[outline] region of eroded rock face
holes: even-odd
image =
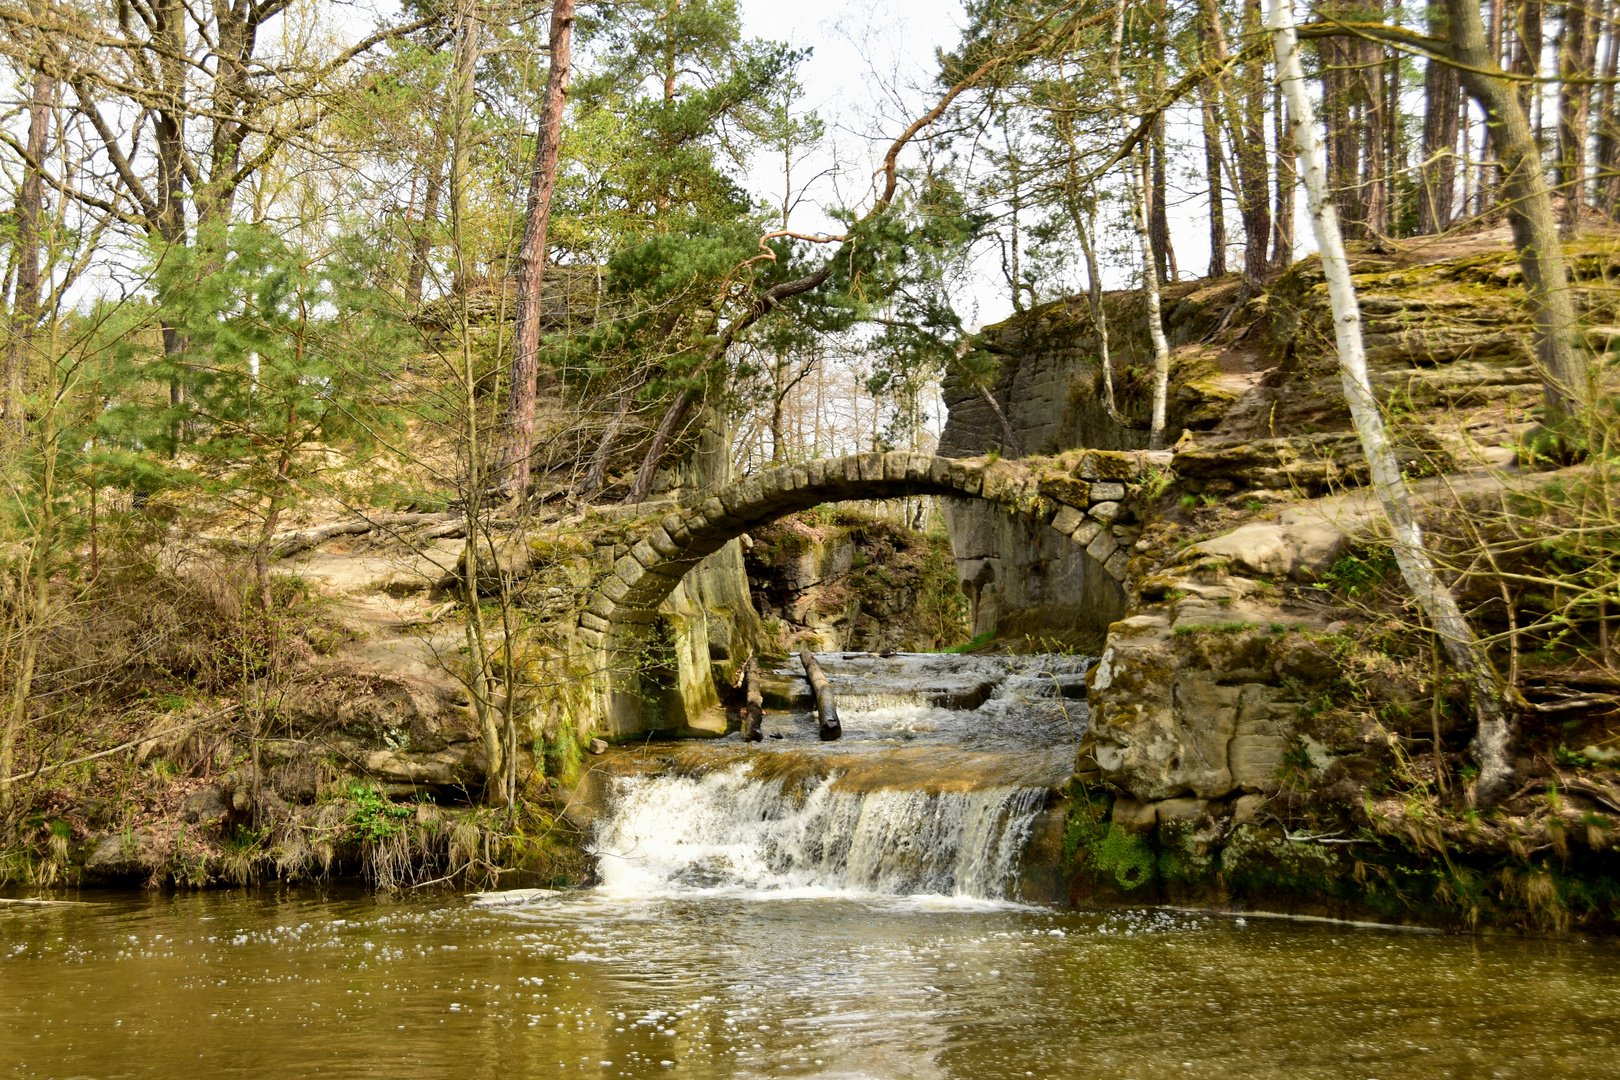
[[[90,881],[104,883],[126,883],[145,880],[167,863],[167,853],[157,837],[143,830],[107,834],[99,840],[84,864],[84,875]]]
[[[1091,723],[1081,755],[1081,770],[1145,803],[1188,796],[1206,800],[1276,790],[1298,712],[1289,654],[1301,647],[1299,636],[1256,627],[1252,630],[1174,633],[1167,617],[1141,614],[1114,624],[1106,649],[1090,676]]]

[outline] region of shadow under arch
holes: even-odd
[[[1093,542],[1108,536],[1107,523],[1088,516],[1087,507],[1042,493],[1030,459],[1008,462],[892,452],[851,455],[769,470],[717,489],[695,506],[669,514],[649,527],[590,595],[578,618],[578,637],[602,654],[597,669],[606,680],[604,710],[610,737],[646,732],[669,726],[648,718],[646,706],[667,663],[647,654],[646,644],[660,635],[660,607],[694,566],[745,532],[796,511],[831,502],[885,499],[924,495],[985,500],[1044,523],[1079,544],[1115,588],[1123,577],[1124,554]],[[1068,490],[1089,491],[1085,485],[1069,485]],[[653,687],[642,683],[650,675]]]

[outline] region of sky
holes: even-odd
[[[866,193],[872,171],[892,138],[937,100],[935,50],[955,46],[966,19],[961,4],[943,0],[874,0],[870,3],[847,2],[837,7],[766,0],[738,0],[746,35],[813,49],[813,55],[800,71],[806,109],[815,109],[828,124],[829,144],[820,165],[827,169],[839,158],[848,163],[837,178],[824,178],[811,192],[829,204]],[[1171,178],[1169,207],[1172,236],[1183,277],[1203,274],[1209,257],[1207,213],[1202,177]],[[982,252],[964,294],[952,298],[969,327],[999,321],[1013,312],[996,254]],[[781,169],[773,162],[755,161],[744,183],[759,196],[780,201]],[[1169,138],[1191,144],[1202,137],[1194,114],[1169,116]],[[836,225],[813,205],[802,207],[792,221],[802,232],[832,229]],[[1122,261],[1104,270],[1106,288],[1131,287],[1134,270]],[[1076,292],[1083,284],[1076,279],[1066,284]],[[1201,150],[1186,160],[1201,162]]]

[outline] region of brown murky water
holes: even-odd
[[[879,898],[805,892],[668,894],[639,900],[588,892],[487,909],[445,894],[386,899],[351,891],[306,889],[165,896],[84,894],[93,908],[0,908],[0,1077],[210,1076],[581,1077],[1117,1078],[1260,1077],[1271,1078],[1620,1077],[1620,950],[1614,944],[1466,938],[1248,918],[1246,922],[1156,911],[1098,914],[943,897]]]

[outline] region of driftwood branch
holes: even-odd
[[[822,741],[831,741],[839,739],[842,733],[833,695],[825,674],[812,653],[807,649],[800,652],[800,660],[805,669],[815,699],[819,735]]]
[[[114,754],[160,740],[191,729],[204,722],[219,717],[211,716],[200,718],[189,723],[176,726],[154,734],[150,734],[105,750],[48,766],[39,767],[8,778],[9,783],[32,779],[66,768],[110,756]]]
[[[745,669],[746,707],[746,716],[743,731],[744,740],[750,742],[762,741],[762,695],[759,683],[758,659],[750,656]]]

